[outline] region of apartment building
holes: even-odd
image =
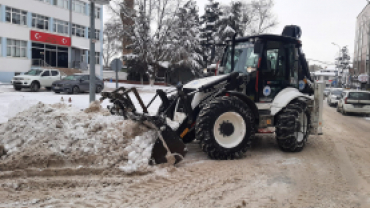
[[[24,72],[36,67],[75,68],[86,72],[89,70],[90,24],[90,2],[87,0],[0,0],[0,82],[9,82],[14,75]],[[95,15],[95,37],[93,37],[95,45],[96,74],[102,77],[103,66],[102,62],[103,38],[103,7],[96,4]]]

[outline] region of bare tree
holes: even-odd
[[[276,26],[278,23],[275,16],[272,12],[272,9],[274,5],[274,1],[272,0],[252,0],[251,2],[247,3],[243,2],[243,8],[244,14],[243,16],[244,34],[249,35],[255,35],[259,34],[264,33]]]
[[[119,49],[122,48],[118,45],[120,44],[117,40],[116,35],[114,30],[114,26],[111,25],[106,23],[105,28],[103,35],[103,39],[104,43],[103,48],[103,55],[104,65],[105,67],[109,67],[109,64],[112,59],[113,58],[118,55]]]

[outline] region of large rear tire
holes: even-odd
[[[217,159],[224,160],[238,158],[242,156],[250,147],[255,134],[254,121],[250,108],[243,102],[239,99],[234,97],[218,97],[208,103],[200,112],[196,122],[195,131],[196,139],[200,141],[200,145],[203,151],[207,153],[212,159]]]
[[[306,103],[302,101],[294,101],[289,104],[278,114],[277,119],[276,132],[276,136],[277,142],[281,150],[288,152],[300,152],[304,147],[307,141],[309,135],[310,127],[310,114]]]

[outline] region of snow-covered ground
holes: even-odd
[[[10,118],[14,116],[18,113],[28,108],[32,105],[34,105],[40,102],[47,104],[63,103],[71,105],[79,109],[86,109],[89,105],[89,93],[84,93],[75,95],[73,94],[57,94],[53,92],[42,89],[38,92],[31,92],[27,89],[23,89],[22,91],[18,92],[13,89],[12,85],[0,85],[0,123],[5,123]],[[163,86],[138,85],[124,84],[119,83],[119,85],[127,88],[136,87],[139,91],[144,103],[146,104],[149,103],[152,98],[155,94],[156,89],[170,90],[171,88]],[[161,102],[158,97],[154,102],[148,110],[152,113],[156,113],[156,112]],[[113,91],[115,88],[115,83],[105,83],[105,91]],[[101,105],[105,108],[110,104],[108,100],[105,100]],[[138,103],[134,97],[132,97],[133,101],[137,104]],[[96,94],[96,99],[102,97],[98,94]],[[68,102],[69,98],[71,98],[71,103]],[[63,98],[63,101],[60,100]]]

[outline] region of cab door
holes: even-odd
[[[53,81],[51,75],[50,70],[45,70],[40,76],[39,83],[40,81],[41,86],[47,87],[51,87]]]
[[[267,103],[272,102],[277,94],[283,89],[287,87],[290,83],[288,70],[289,60],[288,58],[289,54],[289,47],[282,42],[274,41],[266,41],[262,56],[262,60],[261,65],[258,72],[258,101],[260,102]]]

